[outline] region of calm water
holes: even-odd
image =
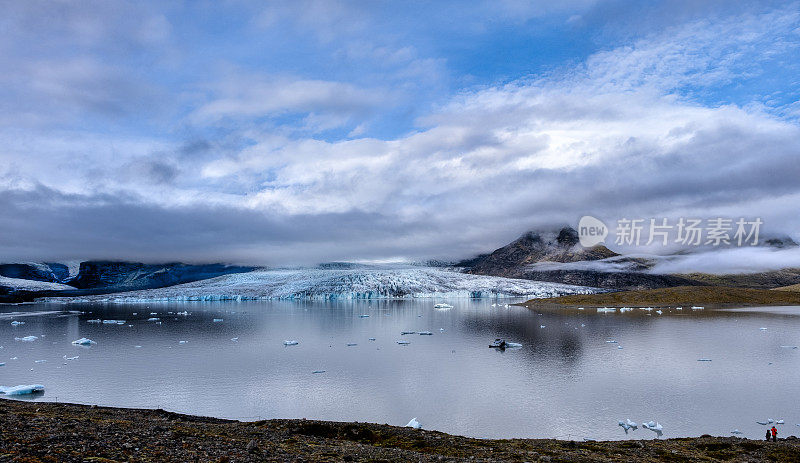
[[[761,438],[765,430],[756,420],[785,419],[779,435],[799,434],[800,350],[782,346],[800,345],[800,308],[760,309],[755,311],[676,311],[647,315],[643,312],[606,314],[584,311],[537,313],[521,307],[492,307],[493,300],[451,300],[454,310],[434,310],[432,300],[322,303],[284,302],[120,305],[48,305],[0,306],[0,384],[5,385],[43,383],[48,391],[34,400],[77,402],[128,407],[157,407],[185,413],[250,420],[266,418],[307,418],[348,421],[365,421],[403,425],[415,416],[425,428],[478,437],[540,437],[618,439],[626,437],[617,420],[657,420],[664,426],[665,438],[704,434],[727,435],[737,427],[746,437]],[[486,347],[496,336],[524,344],[524,348],[500,352]],[[9,312],[62,310],[66,307],[84,314],[9,316]],[[127,319],[126,325],[89,324],[88,319]],[[88,349],[70,344],[83,336],[98,342]],[[400,335],[403,330],[432,331],[433,336]],[[630,434],[634,438],[653,438],[653,432],[641,429]],[[41,336],[34,342],[15,341],[14,337]],[[284,347],[287,338],[299,340],[298,346]],[[162,324],[145,321],[151,316],[161,318]],[[24,325],[12,327],[11,320],[25,321]],[[395,343],[400,339],[411,341],[406,347]],[[188,310],[189,316],[169,315]]]

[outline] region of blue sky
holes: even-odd
[[[5,227],[0,233],[0,253],[8,259],[71,259],[98,258],[208,260],[281,264],[348,259],[380,260],[460,257],[496,247],[528,229],[555,223],[573,223],[586,212],[604,217],[708,215],[762,216],[775,233],[794,233],[800,223],[793,208],[799,192],[800,6],[794,2],[573,0],[558,2],[504,0],[489,2],[117,2],[3,2],[0,49],[0,212]]]

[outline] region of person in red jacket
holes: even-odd
[[[773,442],[776,442],[777,438],[777,430],[775,426],[774,425],[771,429],[772,436]]]

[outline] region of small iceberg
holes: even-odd
[[[436,309],[444,310],[448,309],[452,309],[453,307],[452,305],[444,303],[438,303],[434,305],[435,310]]]
[[[615,308],[604,307],[600,308],[597,308],[597,312],[600,313],[609,313],[616,312],[617,309]]]
[[[26,324],[24,323],[26,322],[16,321],[12,321],[11,324],[13,326],[18,326]]]
[[[506,342],[506,348],[521,348],[522,346],[522,344],[520,343],[510,342]]]
[[[155,322],[160,321],[160,318],[156,317],[150,317],[152,318],[148,318],[147,321],[151,322]]]
[[[371,337],[367,339],[370,341],[374,341],[377,339],[373,337]]]
[[[403,340],[399,340],[395,342],[400,345],[408,345],[411,343],[408,341]]]
[[[367,314],[361,314],[360,316],[359,314],[359,318],[368,318],[371,316]]]
[[[0,367],[1,367],[6,365],[4,362],[0,362]]]
[[[421,331],[417,334],[422,335],[430,336],[434,334],[433,333],[429,331]]]
[[[235,338],[231,338],[231,341],[234,342],[238,342],[239,338],[237,337],[233,337]]]
[[[214,323],[219,323],[224,321],[224,319],[216,318],[211,321]]]
[[[417,421],[416,417],[413,417],[405,426],[405,427],[409,427],[415,429],[419,429],[421,428],[421,424]]]
[[[710,362],[713,360],[711,359],[705,358],[701,358],[696,361],[701,362]]]
[[[694,310],[704,310],[704,307],[702,306],[692,306],[691,309]]]
[[[782,344],[781,348],[792,349],[797,349],[798,347],[799,346],[783,345]]]
[[[316,370],[311,373],[313,374],[321,374],[326,372],[326,370]]]
[[[546,328],[546,325],[540,325],[540,329],[542,329]]]
[[[782,420],[778,420],[777,419],[776,424],[785,424],[785,420],[780,419]]]
[[[618,342],[619,341],[613,340],[607,340],[606,343],[617,344]]]
[[[285,340],[283,344],[285,346],[289,346],[298,345],[299,343],[298,341],[294,340]]]
[[[618,349],[622,349],[624,348],[620,345],[618,345],[617,347]]]
[[[24,337],[15,337],[14,339],[15,341],[26,342],[32,342],[37,340],[39,338],[36,336],[26,336]]]
[[[402,331],[401,334],[402,335],[416,334],[416,331]]]
[[[663,433],[663,427],[657,422],[650,421],[650,422],[641,424],[643,425],[641,426],[646,429],[650,430],[656,433],[657,437],[661,437]]]
[[[96,344],[96,342],[90,339],[84,337],[74,341],[72,341],[73,346],[74,345],[78,345],[87,346]]]
[[[737,429],[733,429],[735,430],[731,431],[731,434],[742,434],[742,432]]]
[[[663,312],[662,310],[656,310],[656,313],[660,315],[664,313]]]
[[[46,388],[42,385],[34,384],[36,385],[21,385],[10,387],[0,386],[0,394],[10,395],[27,395],[39,393],[43,393]]]
[[[123,320],[104,320],[103,319],[102,324],[125,324],[125,321]]]
[[[35,360],[36,365],[37,364],[45,363],[48,361],[46,360]]]
[[[766,327],[760,327],[759,330],[764,331],[768,330],[767,329]]]
[[[181,340],[180,339],[179,344],[186,344],[189,342],[185,340]]]
[[[65,355],[64,354],[63,359],[69,361],[76,360],[80,357],[78,356],[68,357]]]
[[[632,430],[637,430],[638,428],[637,424],[629,419],[625,420],[627,421],[618,420],[618,425],[623,428],[626,434],[628,434],[629,430],[634,429]]]
[[[346,345],[349,347],[356,346],[359,344],[355,343],[347,343]]]
[[[90,319],[92,320],[87,320],[87,323],[94,324],[98,324],[102,323],[102,320],[98,319]]]

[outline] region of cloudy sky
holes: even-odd
[[[799,3],[725,0],[641,2],[624,0],[383,2],[343,1],[31,1],[0,0],[0,257],[6,261],[106,258],[283,264],[343,260],[382,260],[462,257],[496,248],[531,228],[557,223],[575,224],[584,213],[612,221],[622,217],[761,217],[766,231],[796,235],[800,227],[800,9]]]

